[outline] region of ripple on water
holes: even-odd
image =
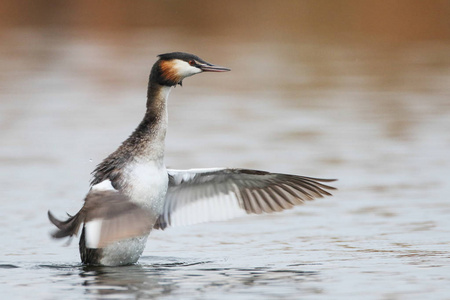
[[[15,265],[9,264],[0,264],[0,269],[11,269],[18,268],[20,267]]]
[[[225,260],[202,260],[168,257],[143,256],[142,263],[134,265],[115,267],[85,266],[78,264],[39,264],[34,269],[45,269],[50,271],[50,278],[54,277],[53,282],[65,282],[69,289],[78,289],[82,287],[85,293],[89,295],[115,297],[119,298],[139,295],[147,297],[166,295],[173,297],[181,297],[186,294],[202,292],[206,293],[217,292],[242,292],[250,287],[263,288],[280,286],[279,291],[283,291],[282,287],[288,286],[292,287],[297,283],[316,277],[320,272],[308,270],[309,264],[293,264],[282,267],[278,266],[266,266],[244,267],[234,266]]]

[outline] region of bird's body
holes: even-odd
[[[119,265],[135,263],[139,258],[144,250],[147,238],[151,230],[151,225],[155,223],[162,211],[168,186],[168,176],[164,161],[164,144],[167,127],[167,100],[171,87],[155,85],[150,85],[152,95],[147,105],[147,111],[141,123],[129,138],[113,153],[100,164],[94,171],[91,191],[87,197],[94,191],[108,189],[106,191],[123,194],[132,203],[138,205],[145,213],[143,217],[147,220],[138,221],[148,225],[143,228],[141,235],[115,241],[99,248],[95,240],[91,245],[86,246],[86,239],[89,229],[93,232],[101,232],[99,226],[96,221],[86,222],[80,241],[80,251],[83,263],[107,265]],[[124,226],[132,221],[123,219]],[[110,205],[107,201],[103,205]],[[94,227],[88,228],[93,223]],[[133,214],[128,217],[133,218]]]
[[[143,120],[127,140],[94,169],[91,188],[85,199],[84,205],[78,213],[65,221],[57,220],[49,211],[49,219],[60,229],[52,235],[56,238],[76,235],[81,227],[82,232],[79,244],[81,259],[84,264],[115,266],[136,263],[143,251],[149,235],[152,229],[164,229],[169,226],[183,225],[216,220],[223,220],[246,214],[280,211],[323,195],[331,195],[325,190],[333,188],[321,183],[329,180],[251,170],[219,168],[182,170],[167,170],[164,163],[165,139],[168,121],[167,110],[167,99],[173,86],[180,84],[184,78],[205,71],[223,72],[229,69],[212,65],[191,54],[176,52],[161,55],[151,71],[147,96],[147,109]]]

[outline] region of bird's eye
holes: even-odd
[[[195,66],[196,64],[195,60],[190,60],[189,63],[191,66]]]

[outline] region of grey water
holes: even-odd
[[[450,44],[441,42],[409,43],[388,47],[384,45],[349,43],[345,45],[312,40],[277,43],[254,41],[224,44],[211,37],[200,46],[174,33],[164,32],[166,38],[161,40],[161,30],[141,30],[112,33],[85,31],[50,32],[39,29],[24,28],[3,32],[0,48],[0,170],[0,287],[2,299],[137,299],[450,299]],[[335,196],[312,201],[285,212],[152,232],[142,258],[137,265],[113,268],[89,267],[80,265],[76,238],[69,245],[49,238],[52,227],[45,216],[49,208],[60,218],[81,208],[93,168],[128,136],[144,115],[147,75],[157,55],[167,51],[189,49],[208,61],[232,68],[231,72],[220,74],[202,74],[186,80],[171,92],[169,103],[169,129],[167,138],[166,165],[175,168],[214,167],[239,167],[337,179]]]

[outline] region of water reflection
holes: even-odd
[[[79,274],[87,293],[103,298],[107,296],[119,297],[124,296],[162,298],[166,296],[181,297],[188,294],[192,296],[196,295],[207,294],[214,290],[227,291],[239,290],[245,288],[256,288],[260,290],[265,286],[273,286],[295,285],[301,291],[301,282],[309,278],[316,278],[319,272],[311,271],[303,271],[299,269],[300,265],[287,266],[285,270],[269,267],[240,268],[222,267],[213,262],[183,262],[178,259],[155,257],[143,257],[144,262],[155,260],[162,262],[147,264],[143,264],[121,267],[82,267]],[[274,294],[284,294],[280,290]]]
[[[164,280],[164,269],[155,268],[150,270],[146,269],[139,265],[127,266],[119,268],[93,267],[84,267],[79,275],[83,280],[83,285],[86,289],[86,293],[100,296],[111,295],[133,295],[137,296],[148,295],[157,295],[170,294],[176,288],[174,284],[171,280]]]

